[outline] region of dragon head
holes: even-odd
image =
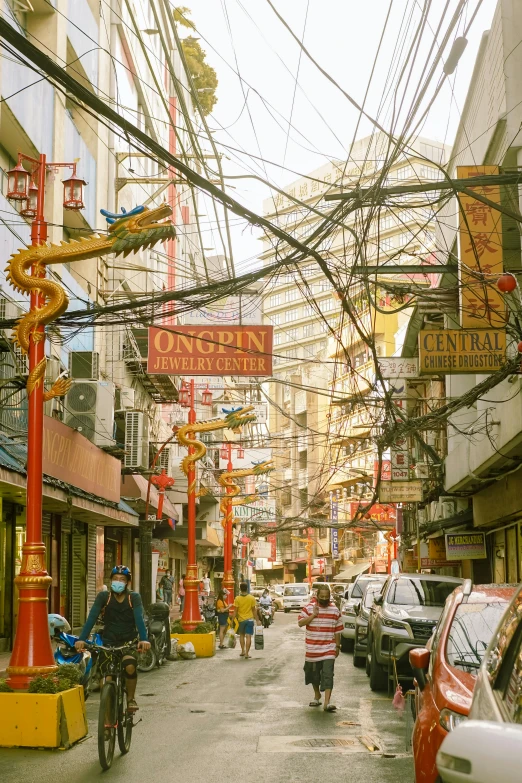
[[[113,213],[104,210],[100,211],[106,218],[109,225],[109,237],[113,242],[111,251],[118,255],[127,255],[140,249],[153,246],[159,242],[174,238],[176,234],[175,228],[171,221],[167,219],[172,213],[172,209],[169,205],[164,203],[158,207],[148,208],[141,206],[123,214]]]
[[[266,460],[255,464],[253,469],[254,475],[266,474],[273,471],[275,467],[272,460]]]
[[[249,412],[254,410],[254,406],[248,406],[239,408],[228,411],[223,411],[226,413],[225,420],[227,428],[234,431],[248,423],[256,421],[256,414]]]

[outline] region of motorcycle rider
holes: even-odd
[[[138,642],[130,645],[123,658],[126,676],[127,704],[129,712],[135,712],[138,708],[135,698],[137,679],[137,653],[150,649],[143,613],[142,596],[130,589],[131,573],[127,566],[117,565],[111,570],[111,584],[110,591],[101,591],[97,596],[75,646],[78,651],[83,650],[90,633],[99,616],[103,615],[104,627],[102,633],[103,646],[118,647],[128,643]],[[100,670],[103,676],[106,657],[105,651],[100,651]]]
[[[274,612],[274,608],[272,600],[270,596],[267,588],[265,588],[259,600],[260,607],[265,608],[269,608],[271,612],[271,616],[273,621]]]

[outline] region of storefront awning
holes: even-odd
[[[371,564],[370,562],[364,562],[355,564],[344,569],[335,576],[335,580],[344,580],[349,581],[354,577],[365,572],[370,568]]]
[[[122,475],[121,488],[121,496],[125,498],[126,502],[136,504],[137,510],[143,513],[145,509],[147,494],[148,482],[147,478],[138,474]],[[163,515],[169,518],[178,520],[179,516],[177,511],[169,499],[165,495],[163,506]],[[158,509],[159,493],[155,487],[151,485],[150,492],[149,505],[150,509]]]
[[[90,496],[86,493],[76,491],[77,488],[69,486],[50,478],[45,477],[43,487],[43,507],[45,511],[61,514],[70,513],[74,519],[89,524],[138,527],[139,515],[123,501],[117,503],[102,502],[95,496]],[[26,505],[26,476],[17,471],[0,466],[0,497],[23,506]]]

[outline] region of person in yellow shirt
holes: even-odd
[[[247,583],[243,582],[240,585],[240,595],[235,598],[234,603],[234,617],[237,617],[239,625],[238,631],[240,636],[241,651],[240,656],[246,659],[251,657],[249,654],[255,624],[260,625],[261,623],[259,616],[255,597],[249,594]]]

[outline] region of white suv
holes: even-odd
[[[292,610],[300,610],[311,601],[312,595],[309,585],[306,583],[293,583],[284,586],[283,599],[283,606],[285,613],[289,612]]]

